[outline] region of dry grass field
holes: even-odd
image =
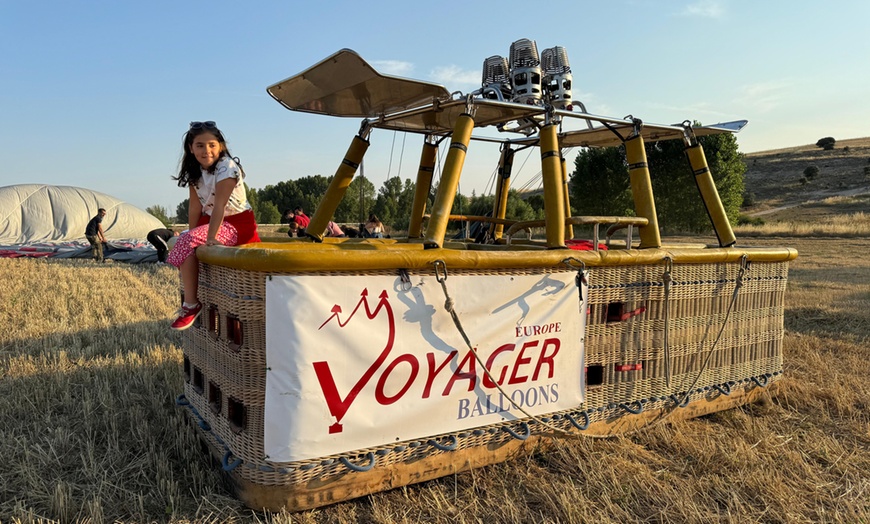
[[[796,246],[802,254],[792,265],[787,299],[784,379],[771,388],[766,402],[672,425],[662,425],[621,438],[561,440],[550,450],[531,457],[295,515],[263,515],[246,510],[226,491],[216,470],[201,452],[173,399],[182,389],[179,341],[166,327],[176,302],[177,275],[167,266],[110,264],[98,265],[85,261],[0,259],[0,320],[5,328],[0,333],[0,451],[0,521],[5,522],[367,522],[392,523],[435,522],[857,522],[870,520],[870,383],[865,376],[870,352],[870,260],[861,254],[870,250],[870,238],[809,237],[751,238],[745,243]]]
[[[834,150],[824,150],[814,145],[807,145],[747,154],[745,159],[747,170],[745,175],[747,192],[754,197],[755,205],[745,210],[749,215],[781,207],[819,201],[834,196],[861,193],[870,193],[870,146],[870,137],[846,140],[837,140]],[[819,173],[815,178],[802,182],[804,170],[811,166],[818,167]]]
[[[84,260],[0,259],[0,522],[262,522],[491,523],[514,522],[604,523],[633,522],[870,522],[870,383],[866,372],[870,358],[870,230],[867,197],[802,196],[811,203],[766,214],[764,225],[737,228],[740,244],[794,246],[801,254],[791,266],[786,302],[785,376],[768,389],[764,402],[683,422],[660,425],[617,438],[557,440],[552,448],[525,458],[298,514],[268,515],[247,510],[227,491],[217,469],[200,449],[174,398],[182,391],[181,339],[167,328],[177,302],[177,274],[169,266],[92,263]],[[756,162],[757,190],[771,192],[762,208],[771,209],[795,203],[799,197],[776,196],[763,182],[776,177]],[[773,165],[778,158],[797,167],[804,161],[772,154],[755,156]]]

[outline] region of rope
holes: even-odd
[[[405,143],[408,133],[403,133],[403,138],[398,167],[397,172],[397,176],[401,177],[401,173],[403,158],[404,153]]]
[[[387,174],[385,179],[389,179],[389,175],[390,176],[394,150],[395,142],[397,131],[394,130],[394,135],[393,135],[391,147]]]
[[[706,369],[709,363],[714,351],[722,336],[727,325],[739,292],[743,284],[743,278],[745,273],[749,266],[748,258],[745,253],[740,260],[740,269],[736,278],[735,286],[731,300],[726,311],[726,314],[717,336],[708,352],[703,364],[697,375],[687,391],[683,400],[680,404],[688,403],[688,399],[692,391]]]
[[[669,298],[672,281],[671,273],[673,266],[672,260],[669,256],[665,257],[666,267],[665,271],[662,276],[664,288],[664,353],[666,386],[670,389],[671,383],[671,361],[669,341]]]
[[[359,169],[360,175],[360,181],[359,185],[360,189],[359,194],[360,203],[359,208],[360,215],[359,216],[359,222],[361,223],[365,222],[367,216],[366,214],[364,192],[366,179],[364,169],[364,159],[360,163]]]
[[[469,338],[464,329],[454,307],[455,303],[450,295],[446,284],[447,276],[447,270],[446,263],[442,260],[437,260],[433,263],[435,270],[435,276],[437,281],[441,284],[445,297],[445,309],[450,315],[460,334],[471,352],[483,370],[486,375],[495,385],[498,390],[510,403],[515,408],[527,417],[559,434],[569,437],[575,437],[576,434],[568,432],[563,429],[550,424],[531,414],[516,403],[501,386],[491,373],[471,343]],[[527,432],[525,436],[517,434],[508,428],[507,430],[513,437],[525,440],[530,432],[527,423],[524,422]]]

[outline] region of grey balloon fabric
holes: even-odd
[[[145,211],[106,194],[84,188],[38,184],[21,184],[0,187],[0,244],[22,244],[34,242],[51,242],[84,239],[84,231],[89,220],[96,215],[99,208],[106,208],[107,214],[102,223],[106,239],[145,239],[150,230],[165,227],[159,220]]]

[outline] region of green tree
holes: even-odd
[[[294,180],[290,180],[280,182],[275,185],[268,185],[263,189],[257,191],[257,196],[258,200],[264,202],[268,201],[275,205],[281,212],[289,209],[292,210],[295,206],[303,204],[303,197],[302,192]]]
[[[646,143],[646,151],[659,223],[668,230],[687,232],[709,232],[713,228],[699,195],[694,177],[684,153],[684,145],[680,140]],[[581,152],[575,161],[575,171],[571,177],[571,203],[578,215],[634,215],[628,172],[623,147],[615,148],[588,149]],[[743,198],[745,165],[734,134],[725,133],[698,138],[703,149],[726,213],[731,223],[736,223]]]
[[[176,208],[176,223],[183,224],[188,223],[189,219],[189,198],[182,200]]]
[[[833,137],[825,137],[817,140],[816,146],[824,149],[825,150],[833,150],[835,145],[836,141]]]
[[[258,195],[258,191],[254,188],[249,187],[245,182],[244,187],[245,190],[247,203],[249,204],[255,216],[255,221],[258,214],[259,202]]]
[[[154,205],[146,208],[146,212],[147,212],[158,219],[163,223],[164,227],[168,227],[171,223],[171,222],[167,215],[167,210],[163,207],[158,205]]]
[[[572,207],[572,215],[634,216],[634,210],[624,149],[624,147],[589,148],[581,150],[574,162],[575,169],[570,178],[570,199]]]
[[[810,165],[802,172],[808,180],[812,180],[818,175],[820,171],[818,167],[814,165]]]
[[[368,215],[374,207],[375,201],[375,186],[366,178],[359,176],[355,176],[352,180],[342,200],[337,207],[334,219],[337,222],[348,223],[364,223]]]
[[[544,218],[544,198],[543,194],[534,194],[525,199],[525,200],[534,211],[537,218]]]
[[[331,180],[321,175],[315,175],[302,177],[296,180],[296,186],[299,190],[301,195],[300,201],[296,202],[293,207],[300,206],[305,210],[306,214],[312,215],[316,209],[329,186]]]
[[[413,203],[414,191],[414,185],[409,178],[403,182],[399,176],[388,178],[379,190],[372,212],[377,215],[382,222],[397,230],[407,230],[409,223],[409,217]]]
[[[506,208],[506,217],[520,221],[526,221],[544,218],[543,205],[538,211],[527,201],[521,198],[519,192],[515,190],[509,190]]]
[[[274,203],[270,201],[264,201],[259,204],[256,216],[257,223],[262,224],[276,224],[280,222],[282,214]]]
[[[698,192],[695,176],[685,155],[683,142],[675,140],[650,143],[647,147],[647,156],[656,202],[659,224],[668,230],[686,232],[712,232],[712,224]],[[736,138],[731,132],[701,137],[697,140],[704,150],[708,165],[730,224],[736,224],[745,188],[743,177],[746,169],[742,154],[738,150]]]

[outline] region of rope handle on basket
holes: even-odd
[[[764,387],[767,386],[769,377],[768,378],[768,374],[764,374],[757,377],[751,377],[751,379],[756,385],[760,387]]]
[[[428,444],[437,449],[443,451],[453,451],[457,449],[458,443],[458,438],[454,435],[449,435],[448,438],[451,444],[442,444],[433,439],[428,440]]]
[[[590,424],[590,419],[589,415],[587,411],[583,411],[579,413],[584,417],[584,424],[579,424],[570,413],[566,414],[565,416],[573,426],[582,431],[587,429]]]
[[[508,433],[513,437],[519,440],[524,440],[528,439],[531,435],[531,430],[529,424],[524,421],[520,425],[524,428],[525,432],[524,434],[519,434],[514,431],[508,426],[502,426],[502,430]]]
[[[619,406],[626,411],[632,414],[639,414],[643,412],[644,408],[643,403],[639,400],[633,402],[629,404],[624,403],[620,403]],[[637,408],[635,409],[630,406],[636,404]]]
[[[340,461],[349,469],[353,471],[360,472],[365,472],[371,470],[375,466],[376,462],[376,458],[374,452],[370,452],[366,455],[366,459],[370,462],[367,465],[361,466],[353,463],[345,457],[340,457]]]
[[[224,471],[229,472],[233,470],[239,466],[242,462],[242,458],[237,458],[230,464],[229,459],[232,455],[232,451],[227,451],[224,455],[221,461],[222,467]]]

